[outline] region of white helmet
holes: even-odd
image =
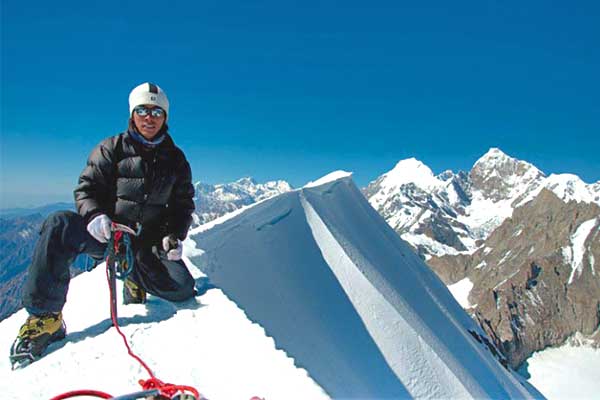
[[[135,107],[139,105],[148,105],[146,104],[155,105],[161,107],[166,113],[168,116],[169,110],[169,101],[164,91],[157,85],[152,83],[146,82],[134,88],[129,95],[129,103],[130,115],[132,114]]]

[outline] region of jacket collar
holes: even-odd
[[[164,141],[167,136],[167,131],[161,133],[156,137],[152,140],[149,140],[142,136],[137,130],[133,129],[129,129],[127,132],[132,139],[146,147],[152,149],[158,146]]]

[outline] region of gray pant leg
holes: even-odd
[[[183,261],[170,261],[163,257],[159,257],[148,248],[144,248],[137,252],[136,259],[132,279],[146,289],[147,293],[175,302],[184,301],[194,296],[194,290],[195,282],[188,270]]]
[[[36,244],[24,287],[23,304],[27,309],[36,313],[51,312],[60,312],[65,304],[70,280],[70,266],[78,254],[85,253],[97,259],[103,257],[105,245],[97,241],[87,232],[83,218],[79,214],[69,211],[59,211],[48,216],[41,227],[40,236]]]

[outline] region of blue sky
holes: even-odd
[[[237,1],[51,2],[3,0],[1,14],[1,80],[0,207],[41,204],[61,199],[68,200],[89,152],[101,139],[124,130],[128,116],[128,91],[143,81],[154,81],[166,90],[171,102],[170,125],[175,142],[187,152],[196,182],[220,183],[251,175],[258,180],[286,179],[296,187],[338,168],[352,171],[361,187],[393,167],[398,160],[409,157],[418,158],[438,173],[446,169],[466,170],[491,147],[499,147],[511,156],[531,162],[547,173],[575,172],[588,183],[600,180],[599,136],[600,132],[600,3],[593,1],[550,2],[446,1],[401,2],[397,1]]]

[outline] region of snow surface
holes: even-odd
[[[485,260],[481,261],[476,267],[475,265],[475,269],[479,269],[483,268],[487,266],[487,262]]]
[[[175,304],[150,296],[147,305],[119,306],[119,321],[135,352],[145,360],[160,380],[195,386],[203,395],[211,399],[248,399],[254,395],[271,399],[323,399],[328,398],[317,384],[309,378],[305,370],[299,369],[283,351],[276,349],[274,341],[266,336],[263,329],[246,318],[243,312],[217,288],[197,299]],[[116,396],[139,391],[138,379],[148,379],[147,373],[129,356],[121,340],[110,322],[108,296],[104,263],[90,273],[83,274],[72,280],[66,306],[63,311],[68,330],[67,339],[52,345],[44,358],[21,370],[11,371],[8,357],[0,357],[0,391],[3,399],[43,399],[76,389],[98,389]],[[27,314],[24,310],[1,322],[0,345],[8,350]],[[189,267],[195,277],[203,276],[195,267]]]
[[[200,282],[205,272],[220,289],[213,289],[197,299],[175,304],[151,296],[147,304],[119,307],[120,322],[134,349],[164,381],[195,386],[209,399],[247,399],[255,395],[270,399],[370,398],[542,398],[541,394],[514,372],[506,370],[491,355],[488,349],[473,339],[469,330],[485,335],[457,303],[443,284],[370,206],[348,176],[325,184],[286,193],[211,223],[211,228],[197,228],[184,243],[193,276]],[[137,379],[147,379],[146,373],[128,356],[109,319],[107,286],[101,265],[93,271],[73,279],[64,313],[69,331],[67,338],[51,346],[46,357],[22,370],[11,372],[8,357],[0,358],[0,392],[5,399],[43,399],[73,389],[94,388],[118,395],[139,390]],[[23,310],[0,323],[0,345],[8,349],[26,316]]]
[[[487,198],[479,191],[474,191],[471,203],[466,207],[464,215],[458,215],[457,220],[469,227],[475,239],[486,239],[492,231],[498,227],[504,220],[512,216],[514,210],[512,205],[514,198],[497,201]],[[476,250],[471,247],[471,251]]]
[[[581,224],[570,238],[571,246],[563,249],[563,254],[565,254],[567,261],[570,261],[572,269],[568,282],[569,285],[573,282],[576,272],[579,277],[583,269],[583,260],[586,250],[585,243],[593,228],[597,226],[600,218],[593,218]],[[592,263],[591,268],[594,272],[594,267]]]
[[[401,235],[402,239],[410,243],[416,248],[420,246],[426,246],[430,250],[433,255],[440,256],[447,255],[445,254],[456,255],[460,253],[457,250],[451,247],[436,241],[432,239],[424,234],[415,234],[411,232],[408,232]],[[427,259],[431,258],[431,255],[427,254],[426,257]]]
[[[600,364],[600,350],[587,345],[573,346],[575,345],[567,344],[557,348],[550,348],[533,354],[527,361],[527,366],[522,370],[524,374],[530,374],[529,382],[536,386],[549,400],[593,400],[599,398],[600,390],[599,368]]]
[[[350,177],[353,173],[341,170],[337,170],[326,175],[315,181],[312,181],[306,184],[304,187],[307,188],[319,186],[345,177]]]
[[[571,174],[550,174],[537,189],[533,191],[522,201],[517,205],[519,206],[533,200],[543,188],[549,189],[565,202],[573,201],[587,203],[595,203],[600,205],[600,192],[598,182],[594,185],[585,183],[577,175]]]
[[[428,190],[445,185],[443,181],[436,178],[431,169],[420,161],[414,158],[409,158],[398,162],[396,166],[390,171],[384,175],[385,178],[381,186],[388,187],[399,187],[404,184],[413,183],[418,187],[425,190]]]
[[[469,303],[468,297],[474,285],[469,278],[465,278],[453,284],[448,286],[448,288],[454,297],[463,308],[467,309],[473,306]]]

